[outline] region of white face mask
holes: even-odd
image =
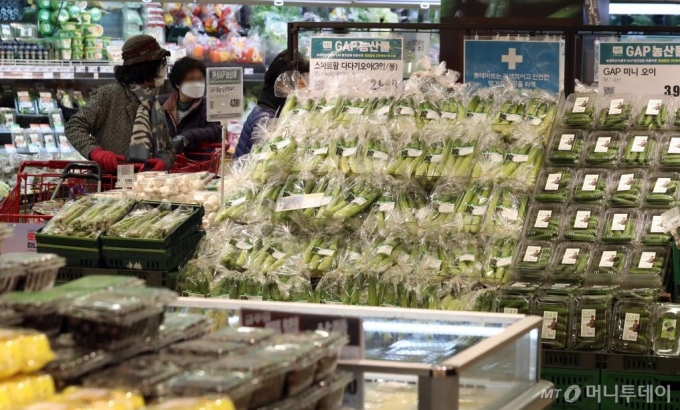
[[[201,81],[189,81],[181,84],[180,90],[184,95],[191,98],[196,99],[200,98],[204,96],[205,88],[205,83]]]
[[[167,75],[167,66],[162,66],[159,70],[157,77],[155,79],[155,86],[156,88],[161,87],[165,83],[165,79]]]

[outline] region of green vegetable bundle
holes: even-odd
[[[600,217],[602,213],[601,209],[595,207],[573,206],[568,211],[569,218],[568,223],[565,227],[563,235],[565,239],[572,241],[587,242],[595,242],[598,238]]]
[[[498,113],[493,120],[490,127],[496,132],[500,134],[505,138],[509,138],[512,133],[512,127],[517,124],[523,121],[527,106],[522,98],[510,98],[502,103]]]
[[[393,161],[388,167],[387,172],[392,175],[399,176],[406,176],[413,175],[424,160],[424,155],[426,151],[426,147],[421,134],[415,134],[405,133],[402,138],[401,148],[397,153]]]
[[[363,144],[363,168],[370,172],[384,172],[388,164],[394,161],[394,149],[388,130],[382,126],[378,128],[369,130],[366,139],[365,144]]]
[[[551,260],[551,244],[544,242],[526,242],[520,249],[517,258],[516,266],[522,279],[536,279],[542,277],[544,273],[548,268]]]
[[[621,157],[621,163],[625,165],[638,166],[643,166],[650,165],[654,158],[656,152],[655,149],[655,135],[636,135],[632,134],[628,137],[625,149]]]
[[[635,120],[635,126],[640,128],[657,129],[667,128],[670,120],[669,115],[669,110],[667,104],[661,99],[652,99],[648,100],[642,100],[646,103],[641,106]]]
[[[488,182],[476,181],[469,187],[465,196],[458,207],[458,213],[462,218],[462,225],[464,233],[469,233],[476,234],[480,232],[484,218],[491,203],[493,188],[493,182]]]
[[[401,240],[391,237],[377,238],[364,250],[361,260],[357,262],[362,267],[357,270],[374,273],[379,275],[383,273],[393,265],[396,261],[406,253],[405,247]]]
[[[455,228],[460,225],[462,218],[456,211],[461,205],[461,201],[466,195],[465,186],[458,181],[441,179],[435,186],[431,195],[427,212],[420,221],[420,225],[428,231],[433,232],[438,230],[443,231],[447,231]]]
[[[537,202],[548,202],[561,203],[566,202],[571,184],[572,179],[571,170],[567,169],[545,169],[542,173],[538,181],[537,189],[534,197]]]
[[[613,206],[618,207],[635,207],[639,205],[641,201],[643,192],[643,181],[646,177],[643,171],[636,170],[632,170],[630,171],[620,171],[613,174],[611,184],[610,201]]]
[[[613,328],[613,334],[611,346],[613,352],[625,354],[648,354],[651,347],[652,331],[652,321],[653,305],[643,302],[623,299],[616,304],[614,316],[615,322]]]
[[[539,287],[536,285],[524,282],[514,282],[503,286],[498,293],[498,298],[496,304],[496,311],[498,312],[510,314],[532,314],[534,309],[534,299]]]
[[[561,132],[554,133],[549,152],[548,159],[551,163],[558,164],[576,164],[580,161],[581,153],[585,144],[584,143],[583,134],[577,131],[572,132],[564,131],[559,131]]]
[[[495,178],[501,171],[505,157],[505,145],[501,138],[494,133],[487,133],[481,132],[476,135],[478,139],[477,148],[477,152],[471,176],[473,179],[482,178]]]
[[[494,239],[489,242],[486,252],[487,256],[487,260],[484,266],[482,278],[485,282],[498,283],[506,283],[510,281],[512,273],[512,265],[517,246],[517,241],[510,238],[503,238],[501,239]]]
[[[225,201],[216,219],[217,223],[230,219],[236,222],[245,222],[244,219],[249,210],[252,210],[253,200],[257,195],[257,187],[253,184],[245,183],[226,191]],[[269,192],[269,199],[273,199],[273,203],[276,201],[278,194],[277,192]]]
[[[641,247],[643,248],[636,249],[632,257],[632,263],[627,273],[634,275],[651,275],[662,276],[665,272],[668,260],[668,253],[666,248],[662,247]]]
[[[416,122],[419,127],[423,127],[433,121],[436,121],[440,119],[441,115],[439,107],[433,102],[428,100],[424,100],[418,104],[416,115]]]
[[[165,212],[161,211],[146,221],[139,224],[126,231],[126,237],[162,240],[166,238],[185,222],[196,210],[189,207],[181,206],[170,212]]]
[[[526,237],[532,240],[549,240],[557,237],[560,231],[561,213],[558,207],[554,206],[537,204],[531,208],[525,229],[525,233]]]
[[[654,354],[662,356],[678,356],[680,353],[680,342],[678,339],[678,333],[677,328],[680,321],[680,309],[676,306],[668,304],[662,304],[657,306],[654,323],[655,332],[654,343]]]
[[[380,306],[379,293],[379,276],[376,272],[360,271],[349,276],[348,283],[349,288],[347,292],[349,296],[347,304],[365,306]]]
[[[422,161],[414,171],[414,175],[419,177],[438,178],[444,175],[449,176],[452,169],[447,169],[447,165],[450,163],[449,158],[451,154],[451,148],[450,141],[447,137],[447,133],[441,129],[441,122],[425,129],[423,137],[427,139],[427,143],[423,154]]]
[[[462,120],[465,116],[465,106],[455,97],[449,97],[440,101],[439,106],[439,110],[441,119],[450,122],[454,122],[458,120]]]
[[[543,156],[544,152],[542,143],[537,135],[527,131],[527,125],[520,125],[514,135],[516,139],[506,150],[504,163],[499,175],[497,177],[501,179],[507,179],[519,181],[530,187],[534,185],[543,164]]]
[[[632,116],[633,105],[629,102],[626,102],[624,98],[613,97],[605,107],[601,109],[598,122],[598,127],[605,129],[614,129],[621,130],[626,128],[629,126]]]
[[[450,272],[449,251],[442,244],[434,243],[427,241],[423,241],[411,248],[411,259],[417,263],[418,271],[421,272],[425,272],[430,275],[439,276],[448,276],[452,273]]]
[[[611,312],[612,295],[606,295],[582,295],[577,297],[574,302],[574,322],[572,325],[572,349],[584,351],[602,351],[606,350],[608,341],[607,337]]]
[[[649,207],[666,208],[671,208],[678,205],[678,194],[680,194],[678,187],[680,183],[680,175],[676,173],[652,173],[649,177],[649,181],[644,198],[644,204]]]
[[[284,130],[266,138],[261,142],[254,145],[250,155],[255,160],[250,164],[253,168],[252,177],[254,181],[261,182],[266,182],[273,171],[290,169],[294,155],[297,149],[297,141],[288,130]]]
[[[334,140],[335,144],[335,149],[329,157],[335,161],[340,172],[347,174],[359,174],[361,171],[359,157],[359,139],[355,131],[342,129],[337,132]]]
[[[355,98],[353,99],[344,99],[342,108],[335,119],[335,122],[347,126],[355,123],[357,119],[370,113],[372,100],[368,98]]]
[[[266,275],[266,280],[263,287],[262,296],[262,300],[266,301],[289,302],[314,302],[314,295],[309,277],[304,275],[296,274],[287,275],[275,273]]]
[[[531,126],[538,128],[539,133],[549,131],[557,111],[557,102],[550,96],[543,93],[541,95],[530,98],[525,114],[526,118]]]
[[[659,164],[664,167],[675,168],[680,167],[680,135],[673,135],[669,136],[662,137],[662,142],[659,154]],[[680,118],[676,117],[676,121],[680,121]]]
[[[574,282],[579,282],[584,279],[590,262],[591,256],[590,245],[574,243],[562,243],[559,246],[554,260],[552,264],[552,269],[555,280],[559,281]]]
[[[592,133],[591,135],[585,157],[585,163],[598,166],[614,165],[617,160],[620,147],[620,137],[618,134],[609,132]]]
[[[485,117],[490,114],[493,103],[493,95],[488,95],[482,96],[479,94],[475,94],[470,100],[467,107],[467,116],[473,118]]]
[[[336,237],[328,239],[321,236],[313,236],[305,248],[303,255],[303,262],[306,268],[310,270],[313,273],[321,272],[322,273],[327,272],[335,268],[334,263],[337,263],[337,255],[340,244],[340,238]]]
[[[508,186],[503,186],[498,188],[492,196],[491,202],[487,211],[487,215],[483,231],[487,234],[497,236],[517,236],[524,224],[528,206],[529,198],[529,193],[525,191]]]
[[[317,138],[309,137],[304,145],[298,145],[298,149],[295,155],[295,160],[290,172],[293,173],[301,172],[304,166],[315,174],[322,175],[326,174],[331,167],[328,163],[328,159],[332,157],[332,153],[336,146],[330,143],[326,140],[322,140]]]
[[[408,273],[398,270],[394,270],[386,273],[380,277],[378,285],[378,298],[380,306],[397,307],[401,307],[408,308],[411,303],[409,299],[412,287],[411,279]]]
[[[343,105],[343,96],[334,96],[332,97],[322,96],[316,103],[312,111],[313,115],[312,120],[316,126],[325,123],[326,123],[332,120],[341,112]]]
[[[225,268],[235,270],[241,271],[245,270],[248,259],[255,259],[252,255],[261,250],[262,248],[262,243],[245,232],[237,236],[230,238],[223,248],[221,253],[220,262]]]
[[[543,317],[543,324],[541,334],[541,340],[544,348],[556,350],[562,350],[566,349],[569,338],[569,319],[571,312],[572,299],[568,297],[552,296],[540,296],[536,303],[536,314]]]
[[[319,303],[336,304],[350,304],[352,285],[350,274],[343,269],[353,267],[350,260],[344,259],[339,262],[340,268],[332,271],[324,275],[320,280],[315,290],[314,296],[315,302]]]
[[[127,215],[123,219],[116,223],[108,229],[107,234],[108,236],[119,237],[128,237],[128,234],[132,234],[137,238],[144,237],[140,226],[146,224],[150,220],[155,221],[150,223],[152,224],[170,212],[169,207],[161,210],[164,207],[154,208],[150,206],[138,205]]]
[[[314,107],[315,103],[313,99],[309,98],[305,98],[299,99],[297,95],[294,94],[289,96],[284,106],[281,111],[280,118],[285,119],[289,116],[296,115],[303,113],[308,113],[312,111]]]
[[[566,100],[565,106],[566,110],[563,114],[562,122],[565,126],[574,127],[587,127],[591,125],[595,116],[595,106],[596,94],[570,94]]]
[[[595,275],[622,275],[626,266],[627,249],[620,247],[604,246],[599,248],[594,257],[591,272]]]
[[[395,101],[395,97],[389,96],[391,97],[382,98],[378,99],[372,106],[372,112],[371,114],[376,121],[381,122],[385,122],[389,120],[391,116],[392,106]]]
[[[480,257],[480,252],[478,244],[473,240],[469,240],[464,242],[460,242],[453,245],[449,251],[449,274],[454,276],[463,275],[474,275],[479,270],[477,264]]]
[[[598,204],[604,202],[607,189],[608,175],[606,171],[603,171],[591,169],[580,170],[578,176],[578,181],[575,186],[572,197],[572,201],[577,203]]]
[[[611,243],[628,243],[632,242],[636,239],[638,216],[637,211],[620,209],[618,210],[612,210],[607,213],[601,237],[601,241]]]
[[[470,175],[472,170],[472,166],[474,162],[475,156],[476,141],[470,133],[463,129],[454,132],[449,145],[451,150],[446,162],[442,175],[450,177],[466,177]]]
[[[330,185],[331,178],[327,176],[319,178],[309,173],[302,173],[296,175],[290,176],[286,181],[277,201],[275,209],[278,217],[283,219],[300,218],[314,218],[318,213],[324,211],[319,209],[333,200],[339,198],[344,187],[340,180],[335,183]]]
[[[672,242],[672,237],[670,233],[665,232],[662,223],[662,215],[665,210],[651,210],[646,213],[643,230],[640,238],[640,242],[645,245],[666,246]]]
[[[253,300],[262,300],[267,279],[266,275],[260,270],[255,269],[253,270],[249,270],[242,273],[235,279],[238,284],[238,295],[240,299]]]
[[[352,218],[367,209],[377,200],[380,195],[380,191],[369,178],[361,176],[349,181],[349,188],[343,191],[339,181],[335,181],[331,184],[333,187],[330,194],[333,198],[327,205],[323,205],[316,215],[338,220],[344,220]],[[309,215],[305,214],[306,218]]]
[[[130,212],[136,203],[135,200],[124,198],[99,197],[85,196],[70,204],[62,208],[50,221],[43,230],[42,233],[50,235],[61,235],[85,238],[95,238],[103,231],[105,231]]]

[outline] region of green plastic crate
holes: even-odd
[[[618,385],[619,396],[622,386],[634,386],[636,397],[632,397],[628,403],[625,398],[620,397],[617,404],[614,397],[602,397],[602,402],[601,409],[606,410],[675,410],[680,409],[680,375],[675,376],[667,375],[659,375],[650,373],[617,372],[604,370],[601,375],[601,384],[604,392],[605,387],[607,392],[611,396]],[[670,386],[671,393],[669,403],[666,396],[662,397],[652,395],[651,403],[644,397],[637,397],[638,393],[638,386]]]
[[[61,235],[50,235],[44,234],[39,231],[36,234],[36,243],[39,245],[51,245],[71,247],[94,249],[98,249],[101,243],[99,237],[95,238],[84,238]]]
[[[102,250],[105,267],[111,269],[136,270],[155,271],[173,271],[194,253],[195,249],[201,238],[205,235],[205,231],[199,231],[195,234],[181,240],[175,245],[163,250],[153,250],[108,247],[104,246]]]
[[[102,266],[101,252],[99,248],[92,249],[88,248],[82,248],[66,246],[50,245],[39,243],[37,245],[37,251],[40,253],[52,253],[60,256],[66,258],[66,266],[70,267],[85,268],[98,268]]]
[[[106,248],[119,248],[149,250],[164,250],[170,247],[188,237],[196,233],[201,227],[204,210],[202,206],[189,205],[183,204],[173,204],[171,207],[173,210],[180,206],[186,206],[194,209],[194,211],[188,219],[179,226],[169,235],[163,240],[132,238],[110,237],[103,235],[101,238],[102,246]],[[160,202],[148,201],[142,201],[137,205],[151,204],[156,206],[160,205]]]
[[[104,269],[102,268],[95,269],[66,267],[59,270],[56,280],[56,284],[61,284],[76,280],[86,276],[93,275],[131,276],[137,277],[146,281],[147,286],[152,287],[161,287],[175,290],[178,272],[129,270]]]
[[[572,369],[544,367],[541,370],[541,379],[549,381],[554,384],[556,389],[562,389],[550,410],[599,410],[600,408],[597,398],[586,397],[585,390],[585,386],[591,385],[595,386],[600,384],[600,370],[592,369],[580,370],[582,369]],[[574,385],[579,386],[582,391],[580,397],[573,403],[566,403],[563,396],[565,390]]]

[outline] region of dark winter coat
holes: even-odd
[[[177,121],[178,115],[177,104],[179,96],[177,91],[172,94],[160,96],[159,101],[165,111],[167,123],[171,138],[180,135],[184,136],[188,142],[185,152],[196,151],[201,143],[217,143],[221,142],[222,135],[221,124],[218,122],[211,122],[207,121],[207,115],[205,97],[195,101],[188,113],[187,112],[180,122]]]
[[[272,109],[257,105],[251,112],[244,123],[233,158],[237,158],[250,153],[253,145],[256,141],[256,137],[253,134],[259,124],[263,124],[270,119],[276,117],[276,111]]]

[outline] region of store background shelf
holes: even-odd
[[[582,395],[573,403],[566,403],[563,393],[569,387],[575,385],[584,387],[600,385],[601,372],[597,370],[581,369],[565,369],[561,368],[543,367],[541,374],[541,379],[549,381],[555,385],[555,389],[561,389],[560,393],[550,410],[600,410],[600,405],[596,398],[590,398]]]
[[[626,355],[611,353],[603,353],[568,351],[557,351],[544,349],[542,352],[542,365],[545,367],[565,369],[596,370],[602,370],[626,372],[649,373],[680,376],[680,357],[641,356],[637,355]]]

